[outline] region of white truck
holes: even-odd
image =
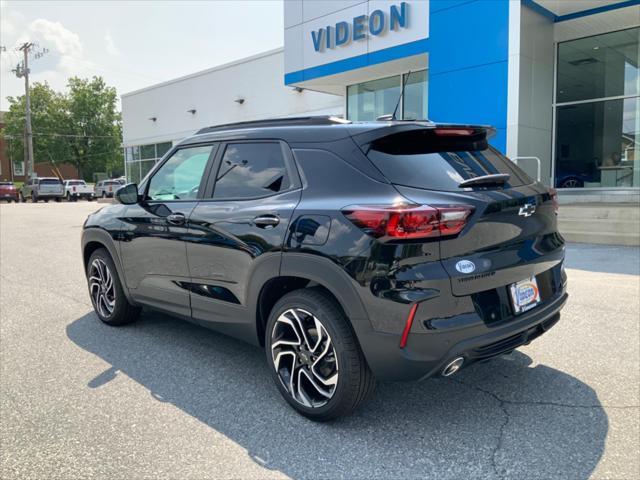
[[[64,180],[64,196],[68,202],[76,201],[80,198],[83,198],[89,201],[93,200],[95,198],[94,193],[94,187],[90,185],[87,185],[84,180],[71,179],[73,180]]]

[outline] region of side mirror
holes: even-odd
[[[137,184],[131,183],[121,187],[115,192],[115,197],[119,203],[126,205],[130,205],[135,204],[139,202],[139,197]]]

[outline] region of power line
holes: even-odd
[[[112,135],[78,135],[68,134],[46,133],[34,133],[33,136],[49,136],[69,138],[119,138],[118,136]]]
[[[65,138],[114,138],[119,139],[119,136],[111,135],[76,135],[68,134],[46,133],[32,133],[33,136],[51,136]],[[5,135],[5,138],[20,138],[13,135]]]

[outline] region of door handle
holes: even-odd
[[[168,223],[172,224],[173,225],[184,225],[186,221],[186,218],[184,214],[180,213],[172,213],[166,217]]]
[[[278,225],[280,220],[276,215],[264,215],[262,216],[255,217],[253,221],[255,225],[261,228],[274,227]]]

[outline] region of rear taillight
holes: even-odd
[[[71,187],[73,188],[73,192],[76,192],[76,187],[75,186]]]
[[[549,194],[552,201],[553,207],[556,214],[557,216],[559,209],[558,194],[556,189],[554,188],[549,188]]]
[[[343,209],[343,213],[350,221],[370,235],[376,238],[383,238],[391,240],[398,240],[441,237],[455,235],[461,232],[474,208],[466,205],[452,206],[401,205],[399,206],[356,206]]]

